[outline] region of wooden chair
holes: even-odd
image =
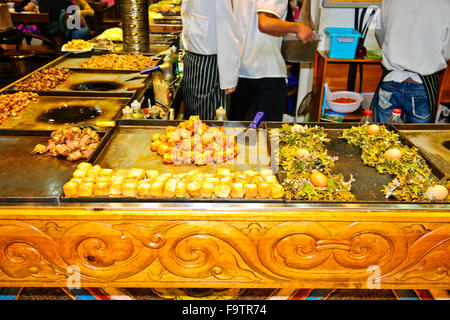
[[[30,72],[30,59],[34,57],[39,53],[47,53],[55,54],[55,42],[39,34],[31,32],[24,32],[15,27],[11,23],[10,27],[0,33],[0,57],[10,63],[16,79],[21,77]],[[23,43],[25,38],[31,39],[34,38],[40,40],[47,45],[28,45]],[[11,14],[8,12],[9,18]]]

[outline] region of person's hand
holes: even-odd
[[[225,90],[225,94],[228,95],[233,93],[233,91],[234,93],[236,89],[236,85],[235,87],[231,88]]]
[[[33,12],[35,10],[36,6],[34,3],[31,2],[27,4],[24,8],[25,11],[29,12]]]
[[[297,37],[305,44],[308,42],[313,40],[314,38],[314,34],[312,30],[312,29],[305,25],[300,23],[298,23],[298,29],[296,33]]]

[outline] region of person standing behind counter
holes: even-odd
[[[184,72],[182,88],[182,92],[184,103],[184,119],[188,119],[190,115],[199,115],[201,120],[214,120],[216,109],[221,106],[225,107],[226,101],[225,96],[234,91],[237,84],[240,57],[239,44],[240,39],[238,27],[233,14],[231,0],[182,0],[181,12],[183,28],[182,35],[182,44],[185,50],[184,63]]]
[[[314,39],[313,31],[308,26],[295,22],[285,21],[289,5],[287,0],[233,0],[235,16],[239,24],[240,31],[243,38],[242,45],[242,54],[238,85],[236,90],[231,97],[231,105],[228,116],[229,120],[243,120],[252,104],[255,103],[257,111],[265,111],[264,121],[281,121],[284,110],[287,88],[286,80],[287,76],[286,64],[281,52],[282,36],[291,33],[296,34],[299,39],[305,43]]]
[[[376,36],[381,48],[384,71],[383,77],[376,91],[371,104],[375,121],[385,123],[395,107],[402,109],[403,122],[410,123],[433,123],[435,119],[438,94],[438,72],[446,68],[446,61],[450,59],[450,0],[430,0],[425,3],[421,0],[383,0],[377,21]]]

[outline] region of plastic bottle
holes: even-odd
[[[181,78],[183,76],[184,68],[184,56],[183,52],[180,52],[178,56],[178,74]]]
[[[392,115],[387,119],[386,123],[389,124],[403,124],[403,122],[401,118],[401,113],[402,113],[401,109],[399,109],[395,108],[394,110],[393,108]]]
[[[175,76],[177,75],[176,68],[177,70],[178,58],[177,48],[174,46],[171,47],[171,53],[172,51],[170,58],[170,62],[172,66],[172,75]]]
[[[361,125],[373,123],[373,111],[371,110],[364,110],[364,115],[360,122]]]
[[[168,82],[172,82],[173,78],[174,78],[173,71],[173,67],[171,62],[170,61],[170,57],[168,56],[167,55],[164,59],[164,65],[168,65],[166,66],[168,67],[162,68],[163,73],[163,77],[164,81]]]
[[[142,109],[141,108],[141,104],[136,100],[134,100],[131,105],[132,112],[132,116],[131,114],[132,119],[145,119],[145,115]]]

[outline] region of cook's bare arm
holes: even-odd
[[[284,21],[273,15],[265,12],[259,12],[258,15],[258,27],[261,32],[274,36],[282,36],[291,33],[295,33],[302,42],[306,43],[314,39],[314,35],[312,29],[305,25],[297,22]]]

